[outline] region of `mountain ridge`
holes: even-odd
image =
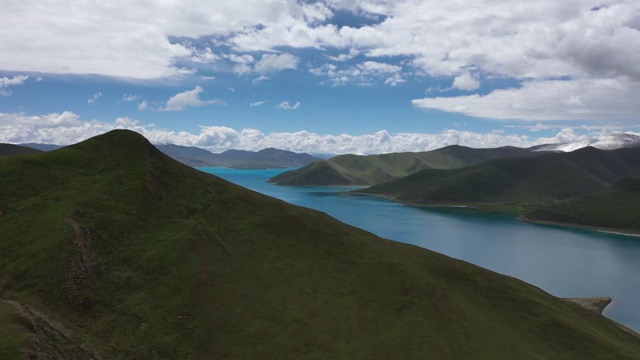
[[[157,148],[177,160],[190,166],[211,167],[223,167],[253,169],[268,168],[286,168],[303,166],[320,159],[305,153],[296,153],[289,151],[272,148],[267,148],[256,152],[252,151],[231,149],[218,154],[212,153],[199,147],[190,147],[171,144],[157,144]]]
[[[12,144],[0,143],[0,157],[7,156],[13,156],[27,154],[35,154],[41,151],[26,146],[16,145]]]
[[[536,156],[540,154],[516,147],[506,147],[483,149],[477,149],[456,145],[452,145],[440,149],[424,152],[410,152],[363,156],[357,155],[342,155],[326,160],[317,161],[302,168],[285,172],[270,179],[270,182],[279,185],[334,185],[369,186],[405,176],[418,171],[431,168],[446,169],[469,166],[492,159],[506,157],[525,157]]]

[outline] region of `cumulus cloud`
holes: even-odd
[[[253,102],[249,104],[252,107],[260,106],[266,103],[268,101],[256,101],[258,102]]]
[[[142,111],[149,110],[153,109],[154,107],[148,101],[144,100],[138,104],[138,110]]]
[[[307,131],[263,133],[257,129],[250,128],[239,130],[222,126],[202,126],[197,133],[171,131],[159,129],[152,125],[146,125],[137,120],[125,117],[117,118],[113,121],[85,120],[75,113],[67,111],[62,113],[54,113],[43,115],[28,115],[21,113],[0,113],[0,142],[16,143],[33,142],[65,145],[78,142],[113,129],[129,129],[139,132],[154,143],[172,143],[180,145],[201,147],[214,152],[220,152],[230,149],[238,149],[255,151],[270,147],[299,152],[343,154],[347,153],[360,154],[368,154],[411,151],[426,151],[456,144],[478,148],[505,146],[527,147],[540,144],[585,140],[589,137],[587,133],[569,128],[560,129],[555,136],[547,137],[533,137],[512,134],[502,131],[483,133],[451,129],[438,133],[401,133],[393,134],[383,130],[370,134],[357,135],[343,134],[319,134]],[[626,132],[638,135],[640,133]]]
[[[120,5],[110,2],[61,0],[54,2],[30,0],[4,0],[3,20],[0,24],[0,54],[12,54],[0,58],[0,68],[7,71],[73,74],[93,74],[140,79],[186,76],[222,60],[238,74],[266,74],[310,64],[312,74],[328,77],[327,83],[338,85],[347,83],[368,84],[378,82],[397,85],[410,76],[418,77],[426,75],[450,77],[454,88],[467,91],[477,90],[484,78],[473,77],[468,71],[488,77],[508,78],[523,83],[522,89],[537,83],[562,79],[574,88],[585,82],[613,79],[616,88],[629,88],[629,83],[640,83],[640,3],[635,0],[568,0],[562,1],[542,0],[533,2],[478,0],[472,3],[461,0],[444,2],[435,0],[330,0],[320,1],[248,0],[243,2],[193,0],[188,7],[177,1],[152,2],[145,0],[128,0],[125,13]],[[336,13],[347,11],[372,21],[357,26],[340,23]],[[305,58],[314,54],[341,64],[320,64]],[[365,60],[356,66],[351,63],[356,56]],[[522,111],[515,111],[507,117],[516,118]],[[525,96],[526,91],[511,94]],[[468,98],[448,101],[472,101]],[[287,48],[292,53],[280,53]]]
[[[297,56],[287,53],[281,54],[266,54],[262,55],[261,59],[254,63],[253,61],[253,57],[251,57],[251,61],[245,58],[239,57],[234,58],[236,63],[233,69],[237,74],[243,74],[253,72],[264,74],[276,72],[288,69],[296,69],[300,60]]]
[[[405,80],[400,74],[394,74],[393,76],[388,78],[385,80],[385,84],[390,85],[394,87],[398,85],[406,82],[406,78]]]
[[[298,109],[301,105],[301,103],[299,102],[294,103],[296,104],[290,104],[288,101],[284,101],[275,107],[277,108],[285,110],[294,110]]]
[[[586,79],[570,81],[559,80],[526,81],[521,88],[495,90],[486,95],[473,95],[453,97],[440,97],[417,99],[411,101],[415,107],[461,113],[471,116],[498,119],[518,119],[534,121],[553,120],[624,120],[637,119],[640,112],[640,103],[637,99],[640,88],[640,82],[634,82],[627,79],[611,78],[590,80]]]
[[[15,86],[22,85],[29,77],[29,75],[19,75],[10,78],[5,76],[5,77],[0,78],[0,96],[10,96],[13,92],[7,88],[11,86]]]
[[[95,104],[96,101],[101,97],[102,97],[102,93],[100,92],[93,94],[93,97],[87,100],[87,103],[91,105]]]
[[[204,91],[202,87],[197,86],[192,90],[188,90],[177,94],[173,96],[167,101],[165,106],[160,109],[166,111],[179,111],[184,109],[188,107],[196,107],[208,105],[213,104],[219,104],[224,105],[225,103],[221,100],[217,99],[209,100],[204,100],[200,99],[200,94]]]
[[[135,101],[139,99],[140,99],[140,95],[126,94],[123,95],[123,100],[126,102],[130,102]]]
[[[452,83],[452,88],[463,90],[475,90],[479,88],[481,84],[479,80],[474,76],[470,73],[466,72],[454,78],[453,85]]]
[[[390,85],[395,86],[406,81],[401,75],[402,67],[386,63],[371,61],[366,61],[352,66],[342,67],[342,68],[335,64],[330,63],[326,63],[319,67],[308,69],[312,74],[329,78],[329,81],[334,85],[343,85],[349,83],[354,83],[362,85],[370,85],[374,83],[379,79],[385,79],[384,83]]]
[[[195,0],[187,8],[178,2],[153,2],[134,0],[127,2],[126,17],[120,7],[110,3],[63,0],[53,3],[28,0],[8,0],[0,28],[0,53],[12,53],[11,57],[0,58],[0,68],[17,71],[96,74],[141,78],[154,78],[179,74],[191,71],[175,65],[178,59],[187,58],[197,63],[215,62],[227,55],[220,52],[231,47],[235,53],[273,52],[284,47],[339,50],[342,55],[334,56],[337,62],[357,54],[374,59],[387,56],[405,56],[428,74],[456,76],[472,66],[488,73],[521,78],[545,78],[563,76],[626,76],[639,80],[640,33],[638,22],[639,3],[632,0],[607,1],[594,12],[594,1],[584,0],[521,2],[514,1],[498,3],[490,0],[479,0],[470,5],[465,1],[407,0],[390,1],[372,0],[330,0],[313,2],[267,0],[252,0],[241,2]],[[335,23],[335,13],[346,10],[379,21],[357,27]],[[193,40],[210,37],[217,41],[196,47]],[[281,68],[282,64],[268,65],[280,55],[270,54],[263,66]],[[75,14],[71,18],[67,11],[72,6]],[[25,22],[39,25],[27,27],[21,26]],[[77,51],[91,47],[91,52]]]

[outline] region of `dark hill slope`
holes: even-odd
[[[272,178],[270,182],[280,185],[372,185],[409,175],[424,169],[450,169],[474,165],[492,159],[508,157],[524,157],[540,155],[524,149],[512,147],[506,147],[490,149],[476,149],[454,145],[431,151],[414,153],[410,152],[363,156],[353,155],[341,155],[328,160],[322,160],[306,166],[300,169],[289,171]]]
[[[11,144],[0,143],[0,157],[9,156],[40,153],[41,151],[34,149],[29,147]]]
[[[605,189],[585,197],[542,207],[524,215],[523,220],[546,221],[614,229],[625,229],[640,232],[640,178],[627,178]]]
[[[640,176],[640,148],[621,149],[610,151],[599,150],[592,148],[586,148],[569,153],[557,153],[528,158],[492,160],[472,167],[449,170],[424,170],[406,177],[361,190],[359,192],[385,196],[405,202],[417,204],[506,204],[533,205],[580,197],[602,189],[626,177]]]
[[[0,349],[3,359],[22,352],[40,353],[40,358],[166,359],[273,358],[538,359],[640,359],[640,341],[609,320],[517,280],[416,247],[385,240],[339,222],[322,213],[295,206],[250,191],[181,164],[160,153],[140,135],[127,131],[114,131],[72,146],[35,156],[0,159],[0,321]]]

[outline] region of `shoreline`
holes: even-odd
[[[632,230],[609,228],[593,226],[562,222],[543,220],[530,219],[522,215],[517,217],[518,221],[535,224],[547,225],[560,226],[564,227],[580,229],[593,231],[610,234],[626,236],[632,237],[636,237],[640,238],[640,232]]]
[[[624,229],[601,227],[553,221],[531,219],[516,213],[512,213],[496,210],[484,209],[481,207],[476,207],[471,205],[461,204],[451,204],[447,205],[443,204],[425,204],[402,201],[390,196],[355,191],[352,193],[359,195],[370,196],[390,200],[403,205],[426,208],[463,208],[472,209],[483,212],[495,212],[507,215],[515,215],[517,221],[534,224],[549,225],[565,227],[569,228],[586,230],[603,233],[617,235],[640,238],[640,231]]]

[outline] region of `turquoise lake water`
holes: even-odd
[[[200,170],[211,173],[252,190],[281,199],[290,203],[322,211],[346,223],[364,229],[382,237],[423,247],[523,280],[559,297],[575,297],[608,296],[615,300],[605,310],[605,315],[640,332],[640,238],[630,237],[555,226],[530,224],[517,221],[514,216],[479,212],[463,208],[426,209],[408,206],[373,197],[347,194],[350,188],[330,187],[296,187],[271,185],[266,181],[284,170],[239,170],[220,168],[200,168]]]

